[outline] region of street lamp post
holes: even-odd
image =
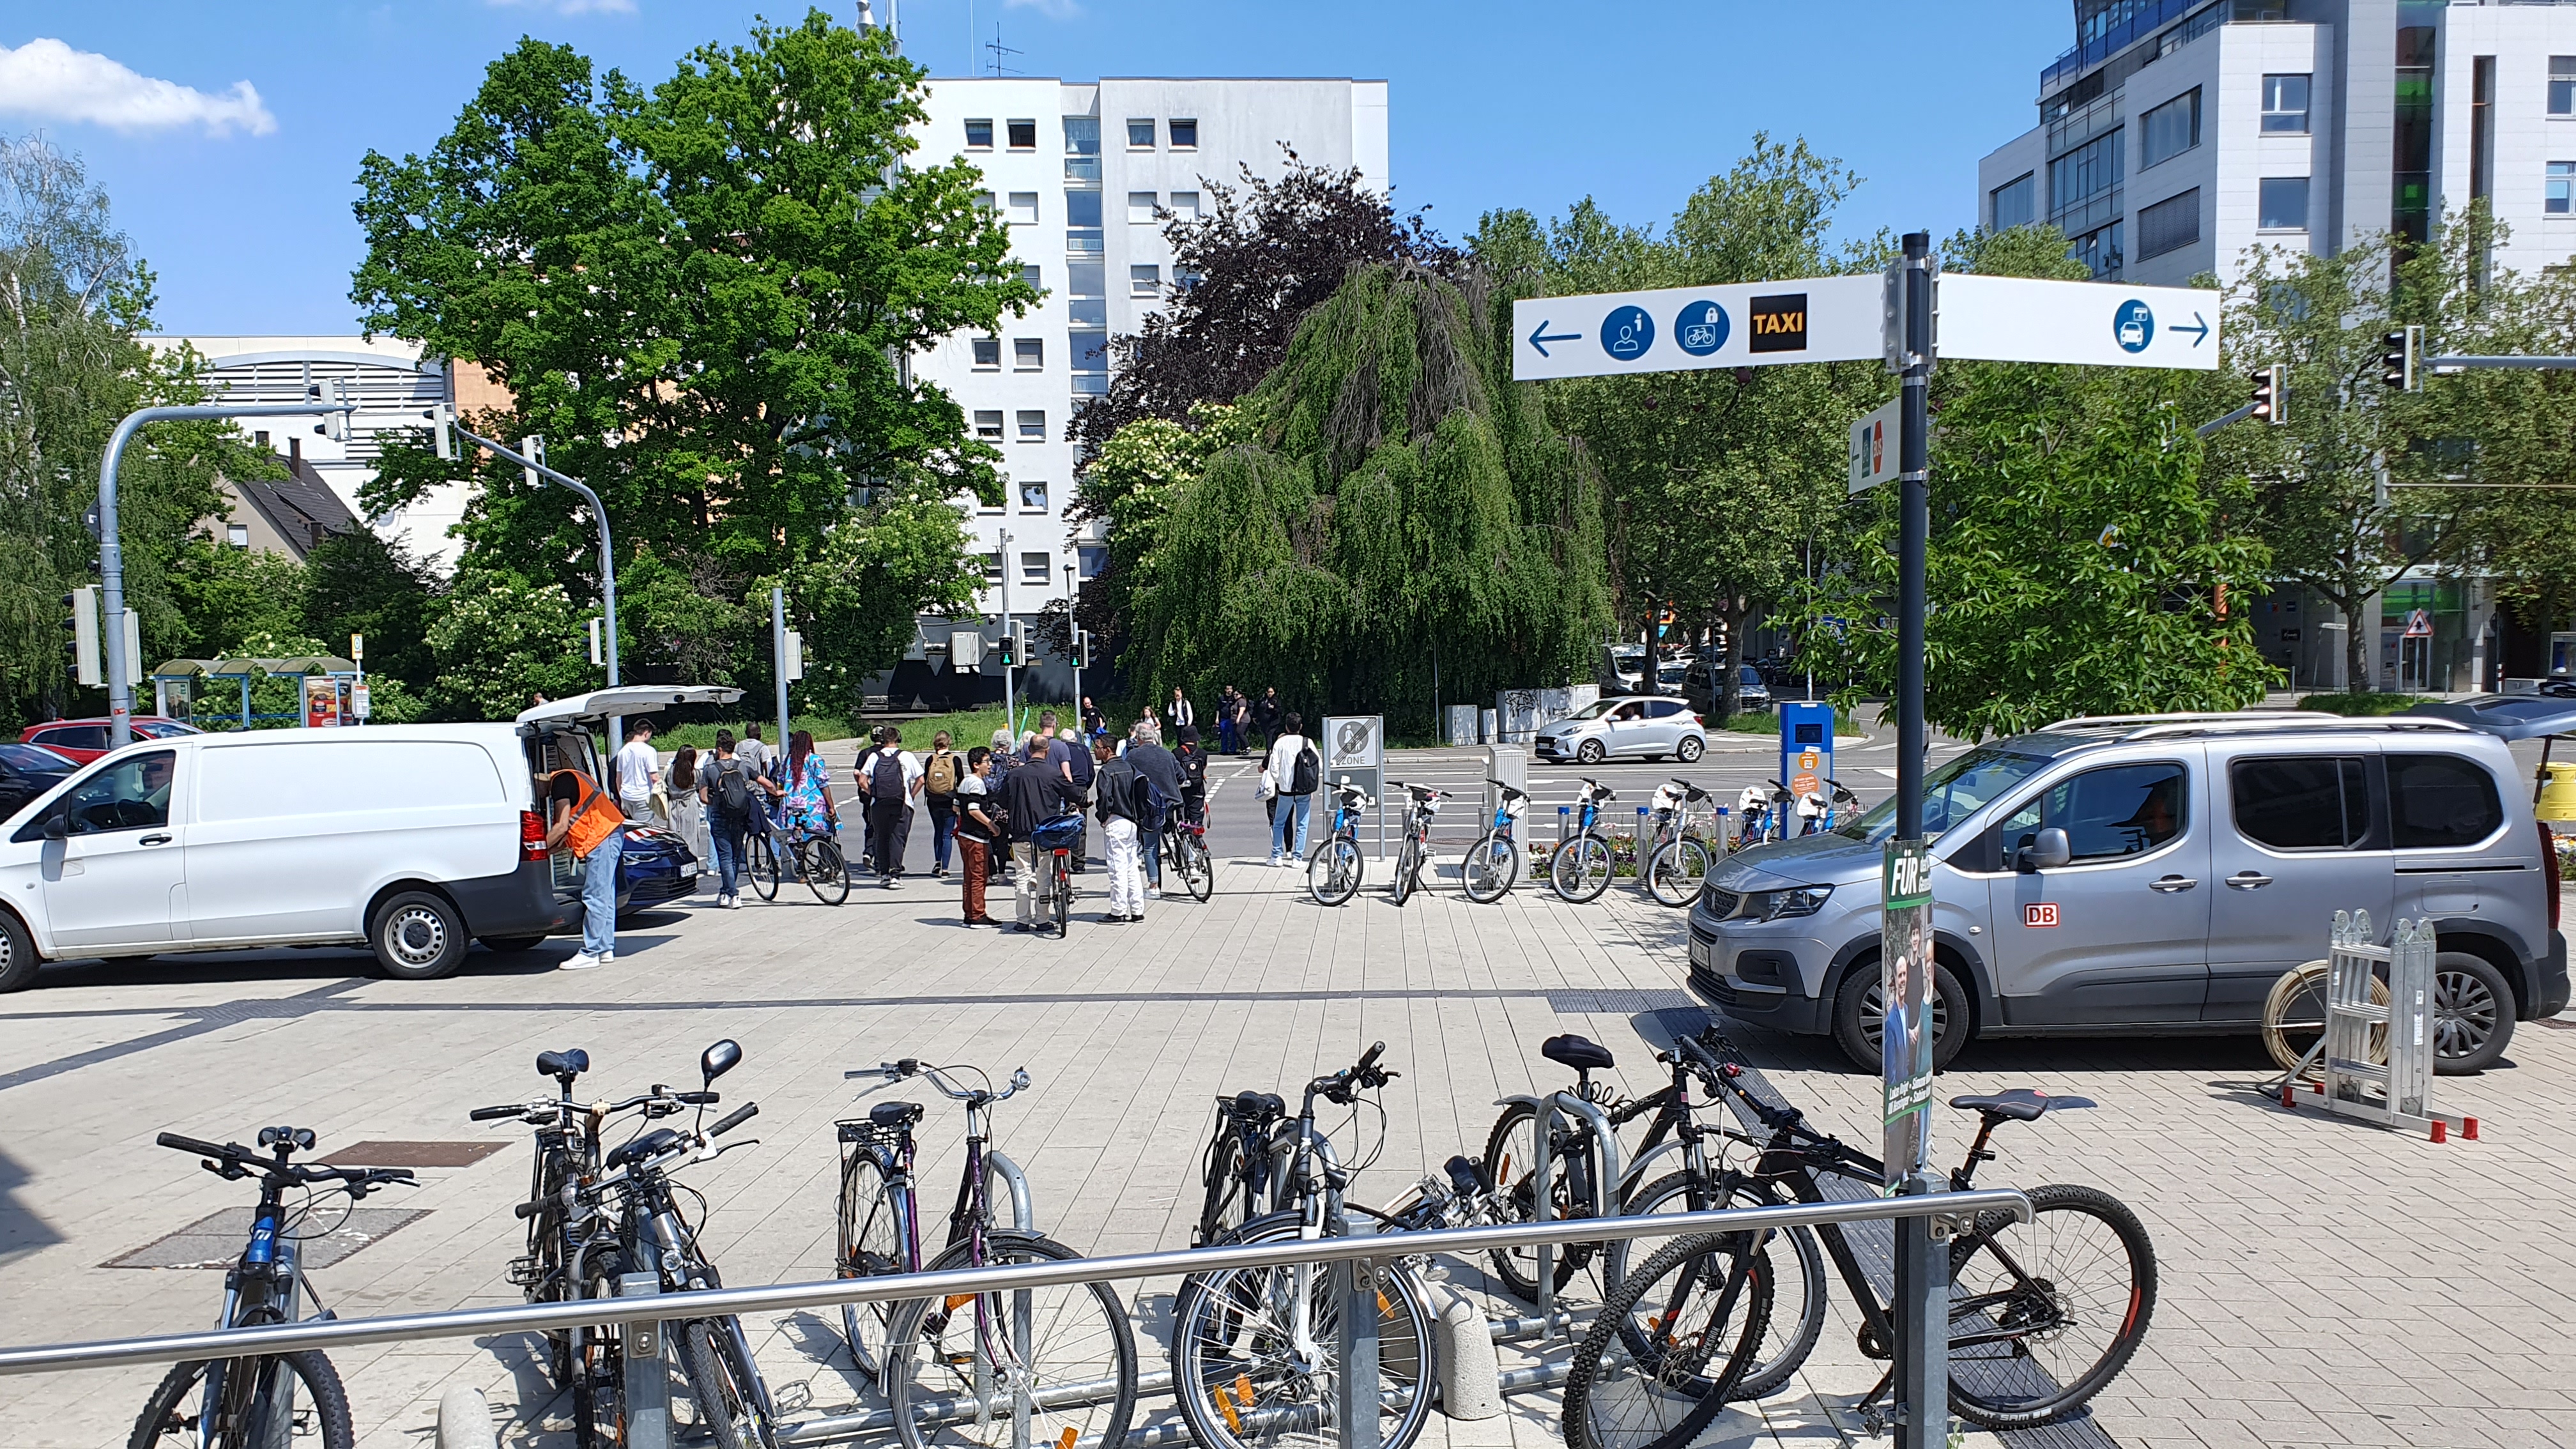
[[[194,405],[144,408],[126,416],[113,432],[102,459],[98,494],[99,552],[110,711],[108,748],[120,748],[132,741],[131,720],[133,681],[123,641],[124,579],[119,523],[117,474],[121,453],[141,426],[163,421],[330,414],[345,416],[356,411],[355,403],[333,399],[286,404]]]
[[[997,532],[1000,566],[999,582],[1002,636],[1006,644],[1010,636],[1011,623],[1009,582],[1011,569],[1010,546],[1012,535],[1006,528]],[[1016,743],[1019,734],[1013,676],[1015,665],[1005,663],[1002,672],[1005,689],[1005,709],[1006,723],[1011,729]]]
[[[603,658],[607,685],[613,689],[621,684],[613,550],[609,520],[597,494],[583,482],[522,455],[493,440],[472,433],[457,423],[446,423],[460,437],[548,481],[573,491],[590,506],[598,529],[604,626]],[[621,742],[623,716],[610,718],[610,748],[615,749]]]
[[[1068,631],[1068,650],[1072,668],[1072,712],[1077,730],[1087,732],[1087,723],[1083,718],[1082,670],[1079,625],[1075,616],[1076,590],[1076,564],[1067,561],[1062,567],[1065,578]]]

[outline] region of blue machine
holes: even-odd
[[[1835,712],[1829,703],[1780,702],[1776,707],[1780,723],[1779,781],[1790,789],[1793,799],[1823,788],[1823,782],[1835,779],[1833,761]]]

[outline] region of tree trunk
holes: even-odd
[[[1660,694],[1660,642],[1657,628],[1659,611],[1651,599],[1642,604],[1642,630],[1645,650],[1637,693],[1644,695]]]
[[[2347,625],[2346,647],[2347,665],[2346,692],[2356,694],[2375,692],[2375,680],[2363,667],[2367,653],[2363,617],[2370,604],[2370,595],[2344,607]]]
[[[1717,717],[1715,724],[1721,728],[1739,711],[1741,694],[1740,675],[1743,656],[1743,632],[1741,621],[1746,611],[1742,600],[1732,594],[1720,599],[1718,617],[1724,629],[1725,642],[1714,693]]]

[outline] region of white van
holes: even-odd
[[[697,687],[643,687],[597,693],[531,710],[517,722],[258,731],[139,741],[83,767],[0,823],[0,993],[32,985],[41,961],[277,946],[367,945],[386,976],[423,981],[455,972],[472,938],[497,951],[522,951],[579,922],[580,865],[565,850],[547,851],[538,777],[563,767],[599,774],[588,724],[603,712],[635,714],[738,692]]]

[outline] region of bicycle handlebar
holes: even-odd
[[[1352,1067],[1310,1081],[1305,1092],[1309,1111],[1313,1098],[1320,1096],[1341,1105],[1350,1105],[1359,1090],[1381,1088],[1401,1073],[1376,1065],[1386,1046],[1382,1040],[1373,1044]]]
[[[479,1122],[521,1116],[528,1109],[523,1105],[508,1105],[476,1108],[469,1113],[469,1120]]]
[[[1016,1069],[1008,1086],[997,1092],[988,1088],[969,1088],[956,1085],[949,1069],[908,1058],[899,1061],[882,1063],[875,1069],[860,1069],[844,1071],[845,1080],[876,1076],[889,1082],[919,1076],[953,1100],[991,1103],[1005,1100],[1031,1085],[1025,1067]]]
[[[164,1131],[156,1136],[156,1145],[192,1153],[205,1157],[230,1160],[251,1158],[250,1151],[235,1144],[216,1144]]]
[[[726,1116],[709,1129],[707,1135],[711,1138],[723,1135],[756,1116],[758,1112],[757,1103],[749,1103]]]

